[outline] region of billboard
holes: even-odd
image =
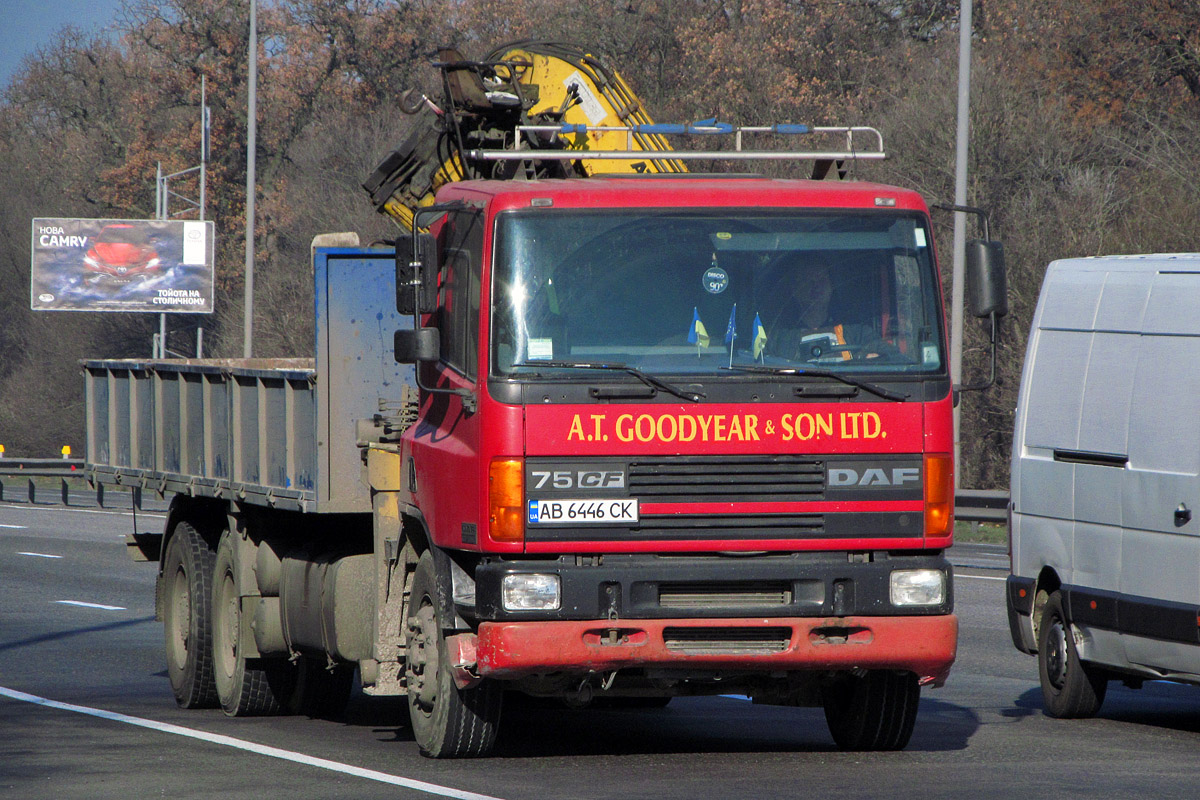
[[[151,312],[168,313],[213,313],[215,226],[207,221],[53,219],[40,217],[32,221],[31,310]]]

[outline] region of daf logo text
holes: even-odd
[[[828,486],[833,487],[900,487],[920,480],[920,467],[896,467],[894,468],[865,468],[857,470],[850,468],[829,468],[828,473]]]

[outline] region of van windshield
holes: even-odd
[[[492,374],[509,376],[562,369],[543,362],[618,362],[655,374],[730,375],[730,365],[823,369],[849,373],[936,373],[944,371],[939,291],[931,252],[931,238],[922,215],[900,212],[722,211],[506,211],[498,217],[492,292],[493,304],[491,350]]]

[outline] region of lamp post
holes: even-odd
[[[248,90],[247,165],[245,269],[244,296],[244,332],[243,357],[248,358],[252,357],[254,269],[255,205],[256,108],[257,44],[256,15],[256,0],[250,0]]]
[[[967,206],[967,177],[968,159],[970,72],[972,27],[972,0],[962,0],[960,8],[955,181],[955,206]],[[963,320],[965,291],[965,262],[967,213],[957,210],[954,214],[951,315],[950,361],[951,383],[956,386],[962,383]],[[954,471],[955,489],[959,486],[961,469],[960,408],[956,405],[953,411],[954,445],[954,463],[959,467]]]

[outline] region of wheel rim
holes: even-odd
[[[222,575],[214,617],[214,652],[223,674],[232,675],[236,665],[236,634],[239,624],[238,598],[232,574],[227,571]]]
[[[410,696],[417,708],[426,713],[431,713],[437,701],[437,678],[439,667],[439,657],[437,645],[438,627],[435,611],[426,597],[414,618],[410,618],[408,670]]]
[[[170,598],[166,611],[167,615],[166,626],[168,633],[168,641],[172,658],[175,664],[182,665],[186,662],[189,647],[191,606],[188,577],[185,571],[181,568],[176,570],[172,582]]]
[[[1050,622],[1047,633],[1048,639],[1047,644],[1046,661],[1047,677],[1053,687],[1060,691],[1065,685],[1067,666],[1067,647],[1065,627],[1061,619],[1055,617]]]

